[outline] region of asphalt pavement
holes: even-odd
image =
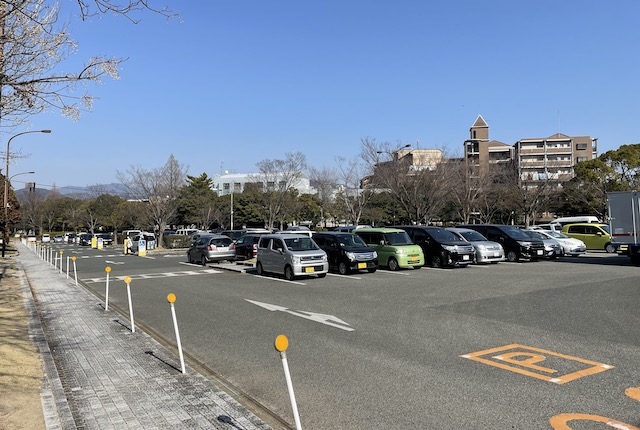
[[[217,387],[213,382],[187,365],[183,375],[178,352],[169,350],[139,328],[133,331],[129,320],[110,310],[105,311],[103,302],[76,282],[73,274],[62,273],[25,245],[19,244],[16,259],[24,271],[33,297],[28,304],[31,315],[30,333],[42,356],[45,376],[42,393],[42,401],[47,429],[171,429],[178,428],[201,429],[267,429],[272,428],[235,400],[231,395]]]

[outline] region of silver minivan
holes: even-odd
[[[259,276],[266,272],[283,274],[286,280],[293,280],[296,276],[315,275],[321,278],[325,277],[329,269],[327,255],[309,236],[298,234],[265,234],[259,239],[256,257],[256,271]]]

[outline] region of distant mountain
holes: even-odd
[[[81,199],[85,199],[100,194],[110,194],[119,196],[123,198],[128,198],[128,193],[125,187],[119,183],[112,183],[110,184],[100,184],[82,187],[83,186],[72,186],[56,187],[55,191],[64,196]],[[30,192],[28,188],[23,188],[15,190],[16,194],[21,201],[25,200]],[[45,198],[52,190],[48,189],[38,188],[36,183],[35,191],[39,199]]]

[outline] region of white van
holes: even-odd
[[[600,223],[601,221],[595,216],[573,216],[571,217],[563,217],[555,219],[550,223],[555,224],[559,224],[564,225],[574,223]]]
[[[595,216],[574,216],[570,217],[564,217],[558,218],[554,220],[549,224],[552,230],[558,231],[562,231],[562,228],[564,225],[578,223],[601,223],[599,219]]]

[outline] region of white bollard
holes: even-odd
[[[109,283],[111,267],[107,266],[105,269],[106,274],[106,278],[105,297],[105,311],[108,311],[109,299]]]
[[[76,267],[76,256],[71,257],[73,264],[74,275],[75,279],[75,285],[78,286],[77,270]]]
[[[63,250],[61,250],[59,251],[60,255],[60,274],[63,274]]]
[[[131,329],[132,333],[135,333],[135,327],[133,311],[131,296],[130,287],[131,277],[127,276],[124,280],[127,286],[127,291],[129,306],[130,319],[131,325]]]
[[[292,407],[296,428],[297,430],[301,430],[301,425],[294,392],[287,361],[286,356],[286,350],[288,346],[288,341],[287,336],[281,335],[276,338],[275,343],[275,349],[280,352],[281,357],[285,375],[285,377]]]
[[[67,256],[67,260],[66,275],[66,279],[69,279],[69,272],[70,258],[71,257]]]
[[[176,299],[175,294],[171,293],[167,297],[168,302],[170,303],[173,322],[179,356],[180,360],[181,368],[182,373],[185,374],[186,372],[183,354],[179,332],[176,315],[174,303]]]

